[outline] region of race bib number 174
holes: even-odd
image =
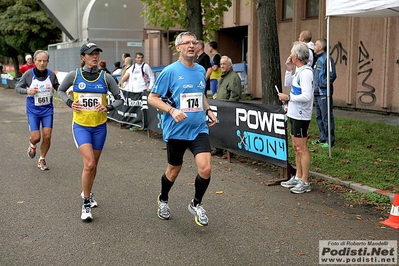
[[[186,93],[180,95],[180,107],[181,111],[186,112],[196,112],[203,111],[203,103],[202,98],[203,100],[203,94],[201,93]]]

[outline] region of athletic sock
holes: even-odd
[[[83,198],[83,204],[90,204],[90,198]]]
[[[195,189],[194,206],[202,202],[202,199],[207,189],[210,182],[211,177],[210,177],[207,179],[202,178],[198,173],[195,180]]]
[[[161,178],[161,191],[160,200],[164,201],[168,201],[168,194],[174,184],[174,182],[170,181],[166,176],[164,173],[163,176]]]

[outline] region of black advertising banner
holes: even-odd
[[[212,110],[217,117],[218,123],[214,126],[210,128],[210,140],[213,147],[225,149],[237,154],[263,161],[286,168],[288,163],[287,138],[285,115],[282,106],[247,103],[240,103],[208,99]]]
[[[215,126],[210,127],[210,139],[212,147],[222,148],[243,156],[263,161],[285,168],[288,166],[288,160],[286,123],[286,119],[283,107],[278,105],[266,105],[260,104],[231,102],[208,99],[213,113],[217,116],[218,122]],[[163,113],[150,106],[148,112],[148,129],[162,134],[162,119]]]
[[[150,105],[148,105],[147,116],[148,123],[147,128],[152,131],[157,133],[162,134],[162,120],[163,112],[161,112],[157,109],[153,107]]]
[[[125,98],[125,104],[117,108],[112,111],[108,112],[108,118],[112,120],[116,121],[120,123],[133,125],[141,127],[146,129],[146,119],[145,114],[148,108],[147,99],[149,92],[145,91],[141,93],[135,93],[127,91],[120,89]],[[108,95],[109,104],[114,101],[114,97],[112,95]]]

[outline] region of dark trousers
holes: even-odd
[[[327,100],[328,100],[326,95],[322,95],[324,96],[315,96],[314,99],[314,103],[316,110],[316,121],[320,132],[319,137],[319,141],[323,143],[328,141],[328,111]],[[333,99],[331,95],[330,100],[330,126],[331,140],[331,144],[334,145],[335,141],[335,125],[333,111]]]

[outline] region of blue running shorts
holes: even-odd
[[[102,150],[104,146],[106,138],[107,132],[107,127],[105,122],[104,124],[94,127],[88,127],[79,125],[75,123],[73,123],[73,136],[75,143],[76,146],[79,147],[84,144],[91,144],[93,148],[93,150]]]
[[[27,115],[28,119],[28,121],[29,131],[33,131],[40,130],[40,124],[42,124],[42,128],[53,128],[53,115],[50,115],[42,117],[35,116],[31,115]]]

